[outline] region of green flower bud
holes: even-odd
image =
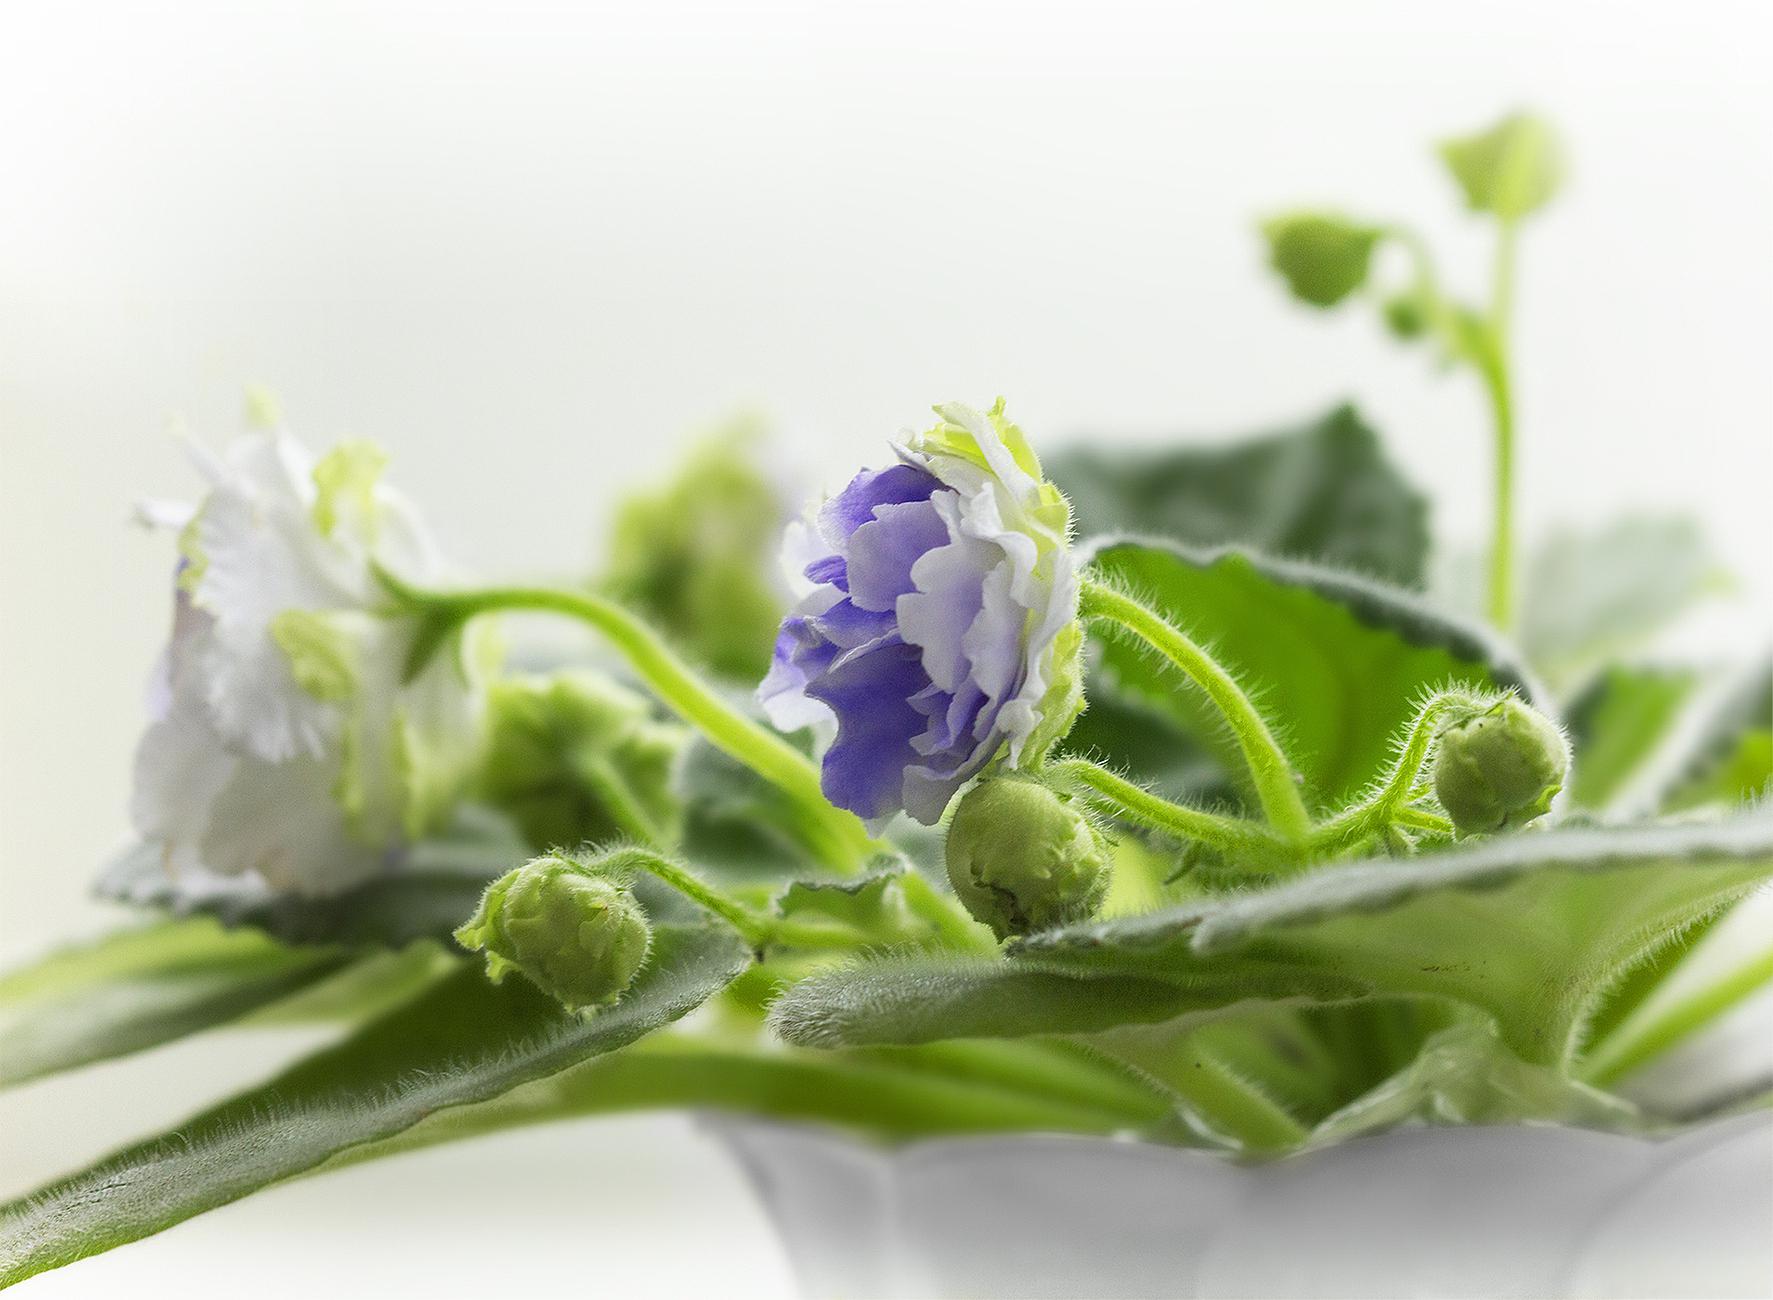
[[[1099,906],[1108,888],[1110,849],[1089,821],[1066,799],[1045,786],[1027,780],[1007,777],[984,779],[961,799],[949,827],[946,844],[947,870],[955,892],[968,911],[1003,939],[1089,918]]]
[[[757,432],[741,425],[708,443],[686,464],[676,480],[660,492],[631,498],[620,508],[611,537],[605,585],[611,595],[646,618],[691,657],[720,675],[752,683],[764,674],[769,663],[784,602],[778,588],[776,552],[789,513],[777,484],[759,467]]]
[[[513,968],[570,1009],[613,1003],[629,987],[649,952],[651,932],[647,916],[619,874],[557,854],[539,858],[503,876],[488,888],[474,917],[454,932],[461,946],[485,953],[489,978],[498,983]]]
[[[689,734],[679,725],[655,721],[645,698],[593,672],[572,672],[545,676],[515,676],[496,683],[489,703],[489,737],[482,784],[486,801],[510,815],[535,849],[667,836],[680,811],[670,775]]]
[[[1434,792],[1459,832],[1467,834],[1490,832],[1524,825],[1545,813],[1561,788],[1569,766],[1568,745],[1561,731],[1551,720],[1511,695],[1484,710],[1456,719],[1441,732],[1434,772]]]

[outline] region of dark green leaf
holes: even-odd
[[[1455,683],[1482,690],[1513,686],[1530,700],[1536,693],[1525,671],[1485,630],[1440,616],[1411,595],[1352,575],[1230,551],[1198,551],[1174,543],[1109,540],[1085,549],[1097,575],[1124,585],[1212,652],[1237,677],[1279,729],[1311,800],[1327,807],[1352,796],[1380,773],[1396,736],[1426,691]],[[1243,771],[1232,741],[1202,696],[1126,638],[1104,638],[1099,668],[1115,690],[1164,712],[1217,756],[1227,771]]]
[[[475,910],[486,883],[533,856],[524,841],[502,820],[489,815],[463,820],[449,835],[418,843],[401,870],[334,897],[308,898],[279,893],[252,878],[211,876],[186,881],[168,876],[153,845],[139,845],[125,852],[104,871],[95,888],[100,897],[130,904],[164,909],[180,916],[213,916],[229,926],[251,926],[289,943],[400,946],[420,938],[445,938]]]
[[[1374,249],[1383,237],[1383,230],[1330,213],[1296,213],[1265,220],[1260,228],[1268,244],[1271,266],[1285,278],[1295,298],[1324,309],[1339,303],[1366,282]]]
[[[168,922],[115,934],[88,945],[58,953],[0,979],[0,1087],[155,1046],[240,1018],[311,986],[340,970],[352,958],[336,949],[289,949],[253,931],[228,931],[209,919]]]
[[[1049,477],[1070,497],[1080,536],[1116,533],[1152,534],[1198,545],[1241,544],[1272,555],[1312,561],[1414,587],[1422,582],[1429,542],[1426,501],[1386,457],[1378,437],[1351,406],[1343,406],[1300,426],[1215,446],[1147,451],[1103,447],[1100,438],[1044,459]]]
[[[161,1137],[141,1143],[0,1210],[0,1286],[151,1234],[315,1166],[352,1147],[389,1138],[443,1109],[486,1100],[602,1053],[614,1051],[692,1010],[733,978],[747,963],[741,944],[726,930],[661,927],[647,966],[619,1004],[585,1019],[566,1011],[519,979],[493,986],[471,967],[261,1087],[246,1092]]]

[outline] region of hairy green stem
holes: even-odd
[[[1276,1153],[1301,1145],[1309,1135],[1308,1130],[1275,1101],[1198,1044],[1187,1041],[1151,1041],[1140,1035],[1118,1035],[1100,1045],[1105,1054],[1119,1059],[1173,1093],[1180,1108],[1206,1130],[1253,1154]]]
[[[1591,1054],[1580,1072],[1585,1081],[1597,1086],[1608,1086],[1676,1045],[1773,980],[1773,947],[1769,947],[1707,986],[1697,990],[1659,1012],[1627,1020]]]
[[[1259,874],[1269,874],[1285,865],[1299,865],[1299,854],[1264,825],[1241,818],[1223,816],[1173,803],[1089,760],[1072,758],[1051,763],[1046,770],[1054,779],[1077,788],[1081,796],[1121,817],[1177,837],[1219,848],[1232,856],[1227,865]]]
[[[1312,825],[1302,798],[1297,777],[1266,722],[1234,678],[1198,644],[1146,605],[1088,576],[1083,580],[1080,612],[1083,617],[1113,623],[1145,641],[1205,692],[1230,726],[1248,766],[1259,803],[1270,825],[1288,842],[1303,843]]]
[[[1442,815],[1425,810],[1407,806],[1396,809],[1392,816],[1392,821],[1396,824],[1412,828],[1451,836],[1456,831],[1451,821]]]
[[[752,949],[759,952],[776,945],[821,949],[855,949],[873,942],[872,937],[847,927],[832,925],[808,925],[760,913],[740,903],[676,862],[659,854],[635,855],[634,863],[732,926]]]
[[[655,848],[668,848],[667,837],[642,806],[630,785],[612,763],[600,756],[586,754],[579,757],[574,766],[577,775],[589,786],[620,831],[642,845]]]
[[[1312,848],[1326,854],[1362,841],[1398,822],[1423,829],[1451,831],[1451,825],[1437,815],[1406,807],[1422,794],[1416,782],[1445,715],[1455,709],[1483,710],[1493,705],[1496,697],[1458,690],[1437,693],[1422,703],[1408,727],[1389,772],[1369,796],[1325,821],[1312,834]]]
[[[825,800],[815,765],[781,738],[735,709],[670,650],[651,628],[617,603],[589,592],[518,587],[438,593],[415,588],[381,571],[381,581],[398,600],[447,628],[457,627],[480,614],[497,611],[534,611],[560,614],[587,623],[611,642],[659,699],[720,749],[787,793],[818,836],[835,867],[854,871],[879,848],[858,819]],[[436,645],[434,638],[421,638],[420,647]]]
[[[902,894],[910,911],[931,926],[943,945],[965,951],[995,952],[998,946],[987,928],[971,918],[955,898],[940,891],[915,869],[908,868],[898,878]]]

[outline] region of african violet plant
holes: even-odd
[[[1690,1119],[1627,1099],[1632,1074],[1773,976],[1768,952],[1668,995],[1711,927],[1773,870],[1773,821],[1754,807],[1773,764],[1766,669],[1727,689],[1698,668],[1644,668],[1613,658],[1711,576],[1668,527],[1635,524],[1534,566],[1563,618],[1542,662],[1421,595],[1429,555],[1426,510],[1353,411],[1226,448],[1118,456],[1097,446],[1043,463],[1001,402],[986,412],[955,404],[786,532],[793,608],[758,577],[783,523],[774,490],[731,449],[711,448],[667,495],[624,510],[609,576],[558,586],[471,586],[454,579],[372,446],[348,442],[315,462],[282,430],[258,429],[203,466],[211,486],[195,510],[151,512],[180,530],[172,641],[157,673],[132,810],[142,840],[104,873],[102,894],[164,915],[5,978],[3,1082],[18,1083],[232,1023],[333,1023],[337,1041],[251,1088],[0,1211],[0,1279],[15,1280],[130,1241],[294,1175],[523,1124],[639,1107],[703,1106],[838,1123],[888,1138],[989,1130],[1116,1134],[1264,1158],[1403,1122],[1555,1121],[1648,1131]],[[1417,244],[1416,283],[1387,307],[1478,367],[1497,406],[1501,478],[1489,608],[1512,616],[1505,271],[1488,317],[1446,303]],[[1517,119],[1444,151],[1472,204],[1500,218],[1507,266],[1514,223],[1554,188],[1542,126]],[[1386,227],[1299,216],[1266,226],[1276,264],[1306,301],[1329,304],[1363,285]],[[614,660],[505,671],[492,625],[504,611],[550,613],[594,628]],[[1640,565],[1624,583],[1601,566],[1623,551]]]

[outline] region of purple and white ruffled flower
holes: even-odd
[[[786,731],[810,726],[837,731],[822,760],[822,789],[831,802],[877,824],[901,809],[923,824],[935,825],[958,789],[1004,753],[1013,766],[1035,758],[1077,712],[1078,576],[1069,547],[1069,509],[1058,490],[1043,480],[1038,462],[1021,431],[1004,418],[1002,400],[987,414],[957,403],[935,408],[943,423],[897,447],[898,463],[862,473],[789,532],[784,557],[804,596],[780,628],[773,665],[758,694],[771,721]]]

